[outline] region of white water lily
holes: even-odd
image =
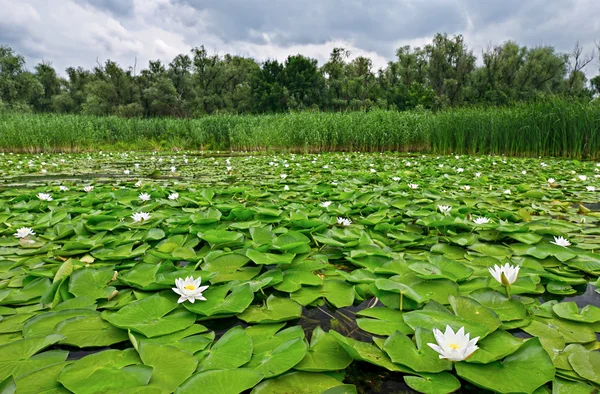
[[[139,168],[140,164],[139,166],[139,163],[135,163],[134,166],[135,168]]]
[[[418,188],[419,187],[418,184],[409,183],[408,186],[409,188],[414,190]]]
[[[226,169],[227,172],[231,172],[233,168],[232,166],[227,166]]]
[[[524,169],[521,173],[524,175],[528,174],[527,173],[526,169],[525,171]]]
[[[69,189],[68,187],[61,185],[60,187],[59,185],[59,190],[65,192],[63,191],[68,191]]]
[[[502,193],[505,194],[510,195],[511,194],[511,190],[509,189],[506,190]]]
[[[441,213],[445,215],[449,214],[451,210],[451,206],[445,205],[437,205],[437,207]]]
[[[590,192],[594,192],[596,190],[594,186],[586,186],[586,190]]]
[[[556,180],[553,178],[548,178],[547,183],[553,185],[551,184],[555,184]]]
[[[460,173],[464,172],[464,168],[457,168],[457,172]]]
[[[561,236],[554,236],[554,242],[551,241],[550,243],[560,246],[567,247],[571,245],[571,242],[570,242],[565,238]]]
[[[24,227],[17,229],[16,233],[14,233],[14,236],[17,238],[24,238],[31,235],[35,235],[35,233],[31,228],[27,227]]]
[[[331,201],[324,201],[326,202],[322,202],[320,205],[320,206],[325,208],[329,207],[332,203]]]
[[[177,303],[181,303],[187,301],[193,303],[197,300],[207,301],[206,300],[202,293],[210,286],[200,286],[201,282],[201,278],[194,279],[191,275],[185,279],[181,278],[176,279],[175,282],[176,287],[171,289],[180,296]]]
[[[339,217],[337,217],[337,223],[340,225],[344,226],[348,226],[352,224],[352,221],[350,219]]]
[[[150,201],[151,197],[148,193],[142,193],[138,196],[140,200],[145,202]]]
[[[375,169],[371,168],[370,171],[372,173],[376,173],[377,171]]]
[[[176,167],[174,166],[172,166],[171,165],[170,170],[172,173],[176,172]]]
[[[53,199],[50,194],[46,193],[38,193],[37,195],[38,199],[42,200],[43,201],[52,201]]]
[[[47,170],[46,169],[42,169],[41,172],[43,174],[47,173]]]
[[[494,267],[488,269],[491,275],[501,284],[505,286],[509,286],[513,284],[517,279],[519,274],[520,268],[519,266],[513,266],[507,263],[504,266],[494,265]]]
[[[470,340],[470,333],[464,333],[464,327],[462,327],[455,333],[449,325],[447,325],[444,334],[438,329],[434,329],[433,331],[437,344],[430,343],[426,344],[439,353],[439,358],[451,361],[463,361],[470,357],[479,347],[475,345],[479,339],[479,336]]]
[[[136,212],[130,217],[132,218],[134,222],[143,222],[148,220],[152,217],[151,216],[149,213],[143,212]]]
[[[173,201],[178,199],[179,198],[179,194],[176,192],[172,192],[174,193],[169,194],[168,198],[169,200],[173,200]]]
[[[125,175],[129,175],[130,174],[130,170],[127,169],[123,171],[124,176]]]
[[[585,181],[587,180],[587,176],[583,175],[579,175],[578,177],[581,181]]]
[[[463,187],[465,191],[470,191],[470,186],[468,185],[464,185],[464,187]]]
[[[477,178],[481,177],[481,173],[480,172],[476,172],[475,175]]]
[[[285,191],[289,191],[290,189],[288,185],[285,185],[283,190]]]
[[[94,188],[94,186],[88,186],[90,185],[86,186],[83,188],[84,192],[91,192]]]
[[[280,174],[280,177],[282,180],[287,178],[287,174]]]
[[[490,223],[489,222],[492,220],[486,217],[478,217],[474,219],[473,218],[473,222],[478,225]]]
[[[397,182],[401,180],[401,178],[399,177],[392,177],[392,180]]]

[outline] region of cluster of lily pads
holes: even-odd
[[[191,153],[161,154],[132,152],[67,155],[2,155],[0,173],[0,393],[199,393],[358,393],[363,389],[351,366],[364,363],[417,392],[492,391],[504,393],[593,393],[600,387],[600,296],[595,291],[600,275],[600,237],[597,188],[600,166],[590,162],[461,156],[448,157],[350,153],[320,155]],[[314,310],[320,312],[320,321],[309,318]]]

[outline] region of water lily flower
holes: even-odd
[[[337,223],[340,225],[344,226],[348,226],[352,224],[352,221],[350,219],[339,217],[337,217]]]
[[[551,241],[550,243],[560,246],[567,247],[571,245],[571,242],[570,242],[565,238],[561,236],[554,236],[554,242]]]
[[[130,170],[127,169],[123,171],[124,176],[125,175],[129,175],[130,174]]]
[[[175,280],[176,288],[171,288],[174,292],[180,295],[180,297],[177,302],[180,303],[187,301],[193,303],[198,300],[206,301],[206,298],[201,294],[210,286],[200,286],[201,282],[201,278],[194,279],[191,275],[184,280],[183,278],[179,278]]]
[[[440,211],[441,213],[445,215],[449,214],[451,210],[451,206],[445,205],[437,205],[437,207]]]
[[[463,361],[470,357],[479,347],[475,345],[479,339],[479,336],[470,340],[470,333],[464,334],[464,327],[462,327],[455,333],[448,324],[444,333],[443,333],[438,329],[434,329],[433,331],[437,344],[429,343],[427,345],[440,354],[439,359],[446,359],[450,361]]]
[[[490,223],[489,222],[492,220],[486,217],[478,217],[474,219],[473,218],[473,222],[478,225]]]
[[[460,173],[464,172],[464,168],[459,168],[458,167],[457,172]]]
[[[85,186],[83,189],[86,193],[91,192],[94,188],[94,186],[93,186],[87,185],[89,186]]]
[[[289,191],[290,189],[288,185],[285,185],[284,187],[284,191]]]
[[[139,195],[139,199],[142,201],[146,202],[150,200],[151,198],[151,196],[147,193],[142,193]]]
[[[376,173],[377,171],[375,169],[371,168],[370,171],[372,173]]]
[[[392,177],[392,180],[397,182],[401,180],[401,178],[399,177]]]
[[[48,172],[47,171],[46,169],[42,169],[41,172],[42,173],[44,174]]]
[[[581,181],[585,181],[587,180],[587,176],[583,175],[579,175],[578,177]]]
[[[555,184],[555,182],[556,182],[554,178],[548,178],[548,181],[547,179],[548,184]]]
[[[511,190],[509,189],[506,190],[502,193],[505,194],[510,195],[511,194]]]
[[[140,164],[139,166],[139,163],[135,163],[134,166],[136,169],[139,168]]]
[[[176,172],[176,167],[174,166],[172,166],[171,165],[170,170],[172,173]]]
[[[594,192],[595,191],[595,187],[593,186],[586,186],[586,190],[590,192]]]
[[[152,216],[148,213],[144,212],[135,212],[131,217],[135,223],[149,220],[151,217]]]
[[[17,229],[16,233],[14,233],[14,236],[17,238],[24,238],[30,235],[35,235],[35,233],[31,228],[27,227],[24,227]]]
[[[504,286],[509,286],[513,284],[517,279],[519,274],[520,268],[519,266],[513,266],[507,263],[504,266],[494,265],[494,267],[488,269],[490,273],[498,282]]]
[[[329,207],[332,203],[331,201],[324,201],[326,202],[322,202],[320,205],[321,207],[325,207],[325,208]]]
[[[481,173],[480,172],[476,172],[475,175],[477,178],[481,177]]]
[[[68,187],[61,185],[59,186],[59,190],[65,192],[63,191],[68,191],[69,189]]]
[[[38,199],[42,200],[43,201],[52,201],[53,199],[50,194],[46,193],[38,193],[37,195]]]
[[[327,169],[330,167],[328,165],[324,165],[323,168],[323,169]]]
[[[282,180],[287,178],[287,174],[280,174],[280,177]]]
[[[414,190],[418,188],[419,187],[418,184],[409,183],[408,186],[409,188]]]
[[[227,166],[226,169],[227,172],[231,172],[233,168],[232,166]]]
[[[527,171],[525,170],[524,169],[521,173],[524,175],[526,175]]]
[[[169,200],[173,200],[173,201],[178,199],[179,198],[179,194],[176,192],[172,192],[174,193],[169,194],[168,198]]]
[[[138,188],[142,186],[142,182],[143,181],[139,180],[133,185]]]
[[[466,191],[470,191],[470,186],[468,185],[464,185],[464,190]]]
[[[543,167],[543,168],[547,166],[547,164],[543,162],[540,163],[541,167]]]

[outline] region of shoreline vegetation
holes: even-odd
[[[37,152],[76,152],[98,150],[161,150],[284,151],[309,153],[339,151],[374,151],[423,152],[437,154],[501,154],[526,157],[549,156],[582,159],[595,159],[600,157],[600,105],[596,102],[552,98],[534,102],[522,103],[504,107],[480,107],[458,108],[436,112],[375,110],[355,112],[298,112],[256,115],[213,115],[196,118],[124,118],[112,116],[37,114],[0,111],[0,151],[32,153]]]

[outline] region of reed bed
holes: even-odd
[[[600,105],[594,103],[555,99],[506,107],[462,108],[434,113],[426,111],[414,112],[380,111],[336,113],[310,112],[264,115],[218,115],[192,119],[154,118],[150,119],[47,114],[0,113],[0,150],[17,152],[60,151],[178,149],[227,150],[239,151],[280,150],[303,152],[342,151],[419,151],[443,154],[503,154],[517,156],[551,156],[575,158],[600,158]]]

